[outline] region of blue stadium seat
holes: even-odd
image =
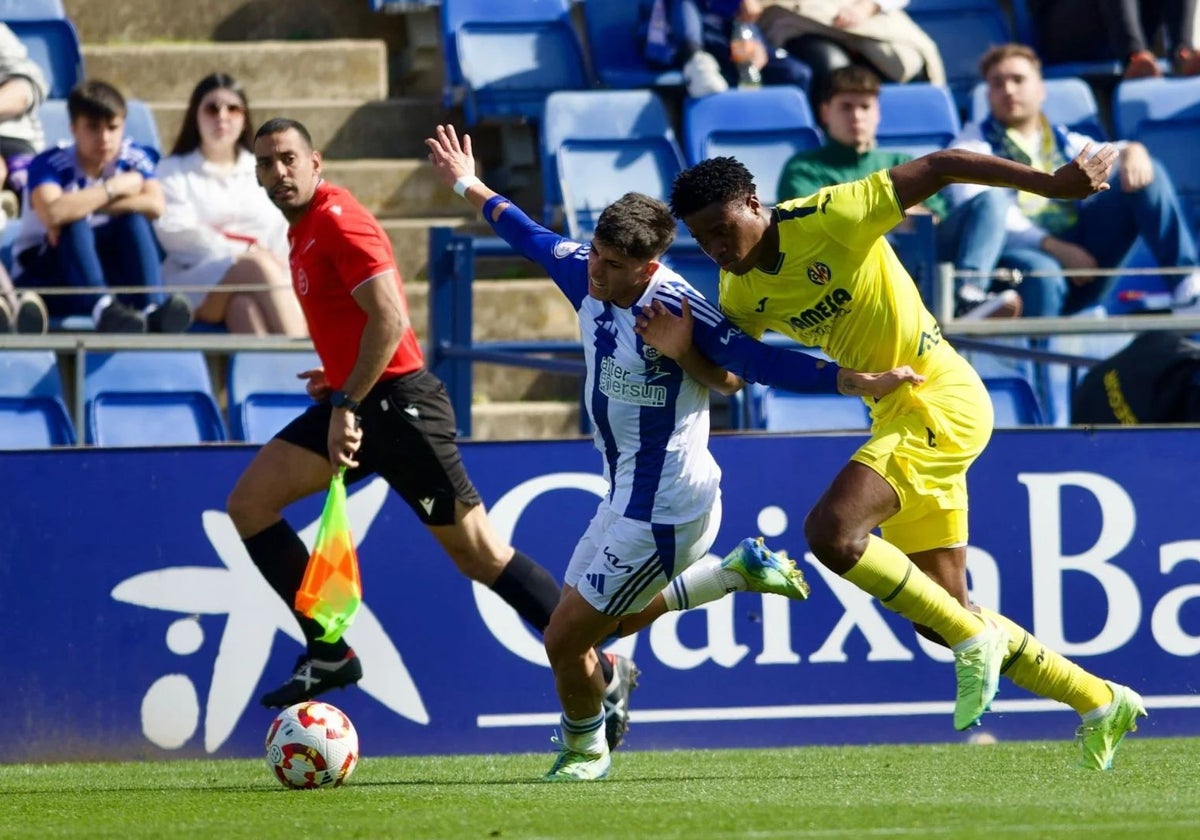
[[[639,0],[599,0],[583,3],[584,20],[593,66],[600,81],[606,88],[629,89],[656,87],[681,87],[684,81],[679,70],[657,70],[648,65],[641,54],[637,36],[639,20]]]
[[[485,117],[541,119],[545,98],[551,91],[581,89],[589,86],[581,46],[571,22],[568,0],[524,0],[518,3],[498,3],[493,0],[443,0],[441,15],[447,78],[447,105],[452,104],[461,93],[466,125],[473,125]]]
[[[207,366],[203,354],[197,351],[125,351],[108,354],[88,353],[84,386],[86,419],[85,441],[104,446],[143,446],[191,444],[225,441],[224,427],[213,394]]]
[[[73,86],[85,78],[79,37],[72,23],[64,18],[34,20],[20,19],[5,22],[27,48],[30,56],[42,69],[48,85],[50,98],[65,98]]]
[[[1102,125],[1097,102],[1091,87],[1082,78],[1055,78],[1044,80],[1046,95],[1043,111],[1052,123],[1065,126],[1069,129],[1103,141],[1111,139],[1109,133]],[[989,108],[986,83],[980,82],[973,88],[970,117],[973,122],[981,121],[989,115]]]
[[[156,121],[147,103],[141,100],[131,99],[126,101],[127,111],[125,133],[138,144],[150,147],[161,154],[162,147]],[[73,142],[66,99],[46,99],[39,108],[38,113],[42,125],[47,148],[59,142]]]
[[[692,237],[686,237],[681,240],[678,238],[664,257],[663,263],[682,276],[708,300],[716,304],[719,297],[719,268],[699,247]]]
[[[870,428],[870,414],[865,404],[860,398],[837,394],[800,394],[768,388],[763,394],[762,403],[763,422],[767,431],[820,431],[865,430]]]
[[[1013,38],[1008,19],[995,0],[912,0],[905,11],[937,44],[944,63],[948,83],[959,111],[965,112],[968,106],[972,87],[978,79],[978,60],[989,47],[1010,42]]]
[[[246,351],[233,354],[230,359],[227,382],[227,391],[231,432],[234,439],[263,444],[313,403],[307,395],[304,381],[297,378],[297,373],[320,366],[319,358],[313,352],[258,352]]]
[[[1200,77],[1147,79],[1121,82],[1115,90],[1113,112],[1118,137],[1142,142],[1170,173],[1176,189],[1195,230],[1200,230],[1200,168],[1196,162],[1197,140],[1200,136]]]
[[[0,21],[7,22],[25,20],[40,20],[63,19],[68,18],[61,0],[0,0]]]
[[[570,237],[584,240],[592,233],[597,217],[604,207],[632,189],[665,200],[674,177],[683,168],[683,157],[661,99],[651,91],[582,91],[553,93],[548,99],[541,135],[541,146],[544,189],[548,202],[561,195]]]
[[[1032,388],[1024,378],[1015,377],[984,378],[983,382],[992,400],[994,411],[996,428],[1007,428],[1042,425],[1043,421],[1042,414]]]
[[[74,429],[63,401],[63,394],[54,352],[47,350],[0,350],[0,450],[45,448],[51,446],[73,445],[76,441]]]
[[[732,156],[744,163],[754,177],[758,195],[765,204],[772,205],[779,199],[776,194],[779,178],[785,162],[798,152],[819,147],[822,142],[821,134],[815,125],[807,99],[800,90],[788,85],[746,90],[735,89],[698,99],[688,99],[685,105],[683,127],[688,163],[693,164],[712,157]]]
[[[155,118],[146,102],[138,99],[130,99],[126,100],[127,109],[125,134],[141,145],[150,147],[161,155],[162,151],[162,145]]]
[[[916,157],[944,148],[958,135],[961,125],[956,105],[949,89],[937,85],[916,82],[907,84],[888,84],[881,87],[879,100],[881,116],[877,137],[878,146],[889,151],[905,152]]]

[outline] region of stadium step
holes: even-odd
[[[308,128],[315,146],[328,159],[362,159],[423,158],[427,151],[424,141],[432,132],[435,125],[444,120],[444,112],[439,99],[410,97],[381,100],[290,99],[264,99],[256,95],[253,89],[247,88],[253,120],[256,127],[269,118],[283,116],[298,120]],[[187,94],[180,98],[149,103],[164,145],[169,150],[186,114]]]
[[[541,402],[478,404],[472,406],[473,440],[519,440],[573,437],[579,436],[579,406],[577,402]]]
[[[438,183],[427,161],[416,159],[327,160],[324,171],[330,181],[350,190],[367,209],[381,217],[445,216],[463,218],[465,208],[462,200],[451,191]]]
[[[88,76],[114,83],[129,97],[152,101],[176,101],[185,103],[196,82],[216,69],[234,76],[245,88],[252,103],[259,100],[286,99],[324,99],[334,93],[341,98],[355,100],[380,100],[388,96],[387,51],[384,41],[343,39],[306,42],[264,41],[234,43],[173,43],[97,44],[84,41],[83,56]]]

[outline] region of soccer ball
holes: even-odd
[[[266,737],[266,760],[273,773],[286,788],[307,789],[339,786],[347,780],[355,768],[359,757],[359,746],[357,734],[350,720],[341,710],[324,702],[306,701],[282,710],[271,724]]]

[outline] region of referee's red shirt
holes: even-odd
[[[357,359],[367,316],[351,295],[363,281],[389,271],[404,300],[403,285],[388,238],[378,222],[346,189],[323,182],[318,184],[311,203],[302,217],[289,228],[290,266],[294,289],[304,312],[315,349],[324,366],[326,378],[334,390],[342,388]],[[414,332],[410,327],[403,335],[381,378],[386,379],[417,370],[423,366],[423,356]]]

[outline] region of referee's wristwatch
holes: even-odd
[[[354,400],[350,397],[349,393],[343,390],[333,391],[330,397],[330,402],[333,407],[347,409],[352,412],[357,412],[360,407],[360,402]]]

